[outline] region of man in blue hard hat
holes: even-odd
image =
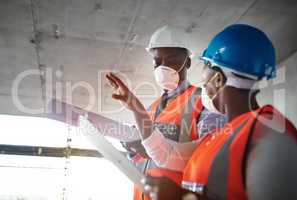
[[[271,105],[260,107],[257,103],[254,95],[250,95],[254,84],[263,78],[272,79],[276,75],[275,51],[271,41],[264,32],[252,26],[241,24],[235,24],[228,27],[214,37],[201,57],[205,64],[203,71],[204,79],[204,86],[202,90],[202,95],[206,95],[202,104],[211,111],[222,113],[229,119],[225,127],[210,134],[201,141],[197,147],[184,171],[182,188],[165,178],[148,178],[144,183],[149,194],[160,199],[217,199],[240,200],[254,199],[258,200],[269,199],[297,199],[297,131],[293,124]]]

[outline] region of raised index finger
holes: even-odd
[[[117,83],[111,78],[109,74],[106,74],[106,77],[108,81],[109,85],[115,89],[117,89],[119,87]]]
[[[109,73],[109,77],[119,86],[124,89],[128,89],[126,85],[122,82],[122,80],[112,73]]]

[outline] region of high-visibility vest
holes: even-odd
[[[269,120],[266,116],[273,117],[276,126],[282,126],[284,132],[297,142],[297,131],[293,124],[287,120],[284,116],[271,106],[265,106],[253,112],[246,113],[238,117],[232,121],[223,128],[212,133],[203,138],[197,147],[187,165],[184,172],[182,187],[189,190],[206,196],[212,199],[245,200],[248,200],[245,188],[245,178],[242,169],[245,169],[245,162],[249,147],[250,141],[256,141],[260,134],[255,127],[257,121],[262,121],[258,118]]]
[[[172,100],[167,103],[167,105],[157,117],[156,114],[158,107],[160,103],[160,98],[155,101],[151,106],[149,112],[150,117],[153,122],[154,129],[158,128],[165,137],[175,141],[183,142],[187,142],[192,141],[198,139],[198,135],[196,129],[197,121],[203,108],[200,96],[201,89],[193,86],[189,86],[188,88]],[[139,158],[141,157],[137,156],[137,160],[135,164],[140,171],[145,174],[154,177],[167,177],[169,178],[181,186],[182,176],[182,172],[179,172],[158,167],[151,159]],[[146,200],[150,199],[145,195],[136,187],[134,187],[134,200]]]

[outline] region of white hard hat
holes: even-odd
[[[173,47],[184,48],[188,50],[189,55],[193,54],[192,53],[189,47],[189,39],[187,34],[182,28],[166,25],[156,30],[151,37],[150,41],[146,49],[149,53],[153,48],[168,47]]]

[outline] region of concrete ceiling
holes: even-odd
[[[115,70],[121,72],[128,77],[132,88],[143,82],[154,83],[151,58],[144,49],[151,35],[156,28],[166,24],[174,24],[186,29],[192,40],[192,47],[198,56],[212,37],[226,26],[233,23],[247,23],[263,29],[271,38],[277,50],[277,61],[280,62],[285,60],[297,50],[297,0],[185,0],[181,1],[173,0],[78,0],[0,0],[0,113],[8,114],[25,114],[13,101],[12,86],[18,76],[26,70],[34,70],[46,73],[26,77],[19,86],[18,96],[21,103],[31,108],[43,107],[52,92],[59,98],[65,99],[66,82],[74,84],[80,81],[84,81],[92,86],[96,94],[97,100],[91,109],[96,112],[107,111],[117,111],[105,113],[110,117],[127,119],[131,117],[124,111],[120,110],[121,106],[110,99],[110,91],[102,74],[97,75],[99,71]],[[87,90],[82,88],[78,88],[73,91],[73,103],[83,107],[88,101],[89,96]],[[152,101],[156,94],[150,85],[146,83],[137,90],[146,104]],[[199,82],[199,64],[194,60],[190,75],[191,82]],[[61,83],[64,94],[59,94],[58,84]],[[53,76],[46,76],[47,72]]]

